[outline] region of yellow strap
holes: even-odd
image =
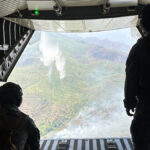
[[[16,146],[13,144],[11,144],[12,150],[17,150]]]
[[[12,150],[17,150],[16,146],[12,143],[12,140],[10,135],[8,141],[10,145]]]

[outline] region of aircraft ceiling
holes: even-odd
[[[0,0],[0,17],[5,17],[5,19],[12,21],[32,29],[35,30],[65,32],[87,32],[100,31],[118,29],[123,28],[132,27],[136,25],[138,11],[140,6],[150,3],[150,0]],[[35,15],[34,12],[36,10],[40,11],[38,15]]]
[[[40,10],[53,10],[53,7],[56,3],[57,2],[63,7],[69,7],[86,6],[96,6],[105,5],[106,3],[110,3],[111,7],[120,7],[131,6],[144,5],[150,3],[150,0],[0,0],[0,17],[6,16],[10,14],[14,13],[18,10],[28,9],[29,10],[34,10],[36,6]]]
[[[24,19],[6,18],[12,21],[30,28],[34,30],[36,29],[36,30],[60,32],[97,32],[111,30],[120,29],[124,28],[135,27],[138,17],[136,16],[128,16],[124,17],[110,18],[103,19],[99,19],[81,20],[42,20],[36,20]]]

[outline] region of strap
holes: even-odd
[[[12,138],[10,134],[8,141],[10,145],[10,148],[13,150],[18,150],[14,144],[12,142]]]

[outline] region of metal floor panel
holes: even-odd
[[[132,142],[130,138],[115,138],[111,139],[113,138],[106,139],[102,138],[100,139],[66,139],[69,146],[68,150],[107,150],[107,140],[114,140],[117,146],[117,149],[115,150],[133,150]],[[58,144],[58,143],[63,140],[58,140],[59,139],[55,140],[41,140],[40,143],[40,149],[43,150],[57,150]]]

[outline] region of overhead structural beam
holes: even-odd
[[[104,5],[99,6],[95,6],[77,7],[61,7],[57,1],[57,0],[55,1],[57,5],[55,5],[53,10],[39,10],[39,11],[38,15],[35,15],[34,11],[30,10],[21,10],[22,16],[21,18],[18,14],[19,13],[15,13],[8,16],[7,17],[19,18],[30,19],[36,19],[53,20],[72,20],[87,19],[91,19],[108,18],[119,17],[128,16],[137,15],[140,10],[143,6],[138,6],[120,7],[111,7],[109,1]]]
[[[19,25],[4,19],[0,18],[0,34],[3,35],[1,39],[0,37],[0,81],[7,81],[8,77],[16,64],[22,53],[24,49],[28,43],[34,31]]]

